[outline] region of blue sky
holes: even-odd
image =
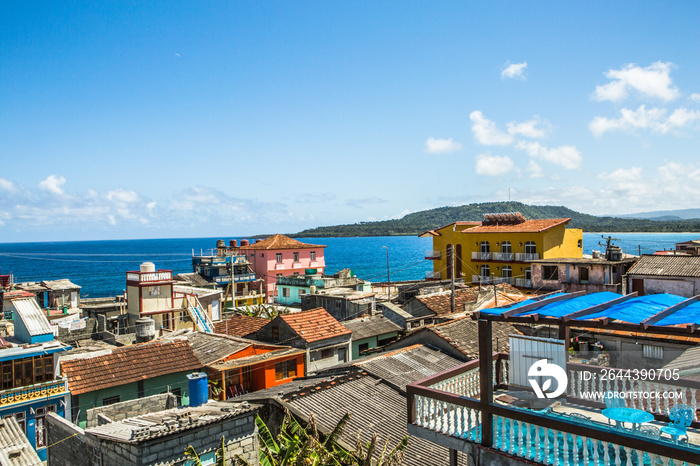
[[[509,199],[535,204],[562,205],[594,215],[700,207],[700,2],[290,2],[46,2],[8,1],[0,3],[0,242],[242,235],[295,231],[314,226],[398,218],[407,213],[442,206]]]

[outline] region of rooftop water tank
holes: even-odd
[[[225,241],[223,239],[219,239],[218,241],[217,239],[216,246],[218,248],[224,248],[225,246]]]
[[[262,239],[258,239],[254,242],[257,243],[263,242],[262,241]]]
[[[249,244],[249,240],[243,239],[245,240],[241,240],[241,247],[248,246]]]
[[[188,380],[189,396],[190,407],[196,407],[206,403],[208,400],[208,391],[207,374],[203,372],[195,372],[187,375]]]
[[[140,270],[142,273],[149,272],[155,272],[155,267],[154,263],[150,262],[145,262],[140,265]]]
[[[155,323],[154,319],[145,317],[147,318],[141,318],[136,320],[136,342],[138,343],[147,342],[153,340],[155,336]]]
[[[233,249],[237,248],[237,240],[233,239],[231,240],[230,241],[230,248]]]

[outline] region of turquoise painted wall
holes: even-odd
[[[97,407],[103,406],[103,399],[116,396],[120,396],[120,402],[132,400],[138,398],[138,382],[134,382],[118,386],[81,394],[78,398],[80,413],[78,419],[78,424],[81,428],[85,428],[87,418],[86,414],[87,410]],[[186,371],[144,380],[144,397],[160,394],[167,391],[169,386],[171,392],[179,388],[183,397],[182,402],[183,405],[189,405],[188,378],[185,376],[193,371]]]

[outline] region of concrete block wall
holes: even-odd
[[[94,445],[87,440],[82,429],[59,416],[54,413],[48,413],[46,417],[47,425],[47,438],[49,447],[47,450],[47,464],[51,466],[62,466],[66,465],[77,466],[87,466],[100,465],[99,460],[95,453]]]
[[[71,331],[65,328],[59,328],[59,332],[56,339],[64,343],[69,344],[79,340],[91,339],[93,335],[98,331],[98,323],[96,318],[88,318],[86,321],[86,327],[83,329]]]
[[[120,442],[102,439],[96,437],[52,413],[47,416],[49,445],[48,466],[95,466],[128,464],[133,465],[167,465],[182,464],[185,459],[184,451],[189,445],[193,446],[200,456],[214,451],[220,446],[222,435],[226,444],[226,464],[235,464],[236,455],[240,455],[251,465],[259,465],[258,451],[259,447],[257,426],[255,424],[255,413],[251,412],[232,418],[163,436],[134,443]]]
[[[102,406],[87,410],[87,429],[101,424],[98,420],[98,415],[105,416],[113,421],[117,421],[144,414],[161,411],[177,407],[177,397],[171,393],[165,393],[143,398],[126,401],[105,406]]]

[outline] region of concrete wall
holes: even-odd
[[[398,306],[390,303],[378,303],[378,308],[382,313],[384,317],[390,320],[405,329],[407,328],[407,320],[412,318],[413,316]]]
[[[177,397],[171,393],[165,393],[119,403],[87,410],[87,428],[95,427],[99,424],[98,419],[98,414],[106,417],[112,421],[117,421],[143,414],[160,411],[177,407]]]
[[[81,394],[77,396],[77,409],[81,410],[77,423],[84,428],[87,426],[87,411],[91,409],[102,407],[105,398],[110,398],[116,396],[120,396],[120,402],[123,402],[138,399],[138,383],[136,382],[103,389]],[[144,380],[144,397],[161,394],[169,390],[175,390],[179,388],[183,397],[183,404],[189,404],[189,389],[188,380],[185,376],[192,371],[186,371]]]
[[[96,332],[98,332],[98,320],[95,318],[88,318],[86,321],[86,328],[71,331],[67,328],[59,328],[58,336],[55,339],[67,344],[71,344],[78,340],[82,340],[91,339]]]
[[[322,342],[316,343],[308,349],[306,366],[307,374],[313,373],[323,369],[347,362],[351,361],[352,353],[349,335],[328,340],[323,340]],[[322,358],[322,353],[324,349],[329,349],[333,352],[330,357]],[[342,361],[341,354],[343,348],[345,353],[345,359]]]
[[[48,424],[49,442],[52,446],[48,456],[48,465],[62,466],[66,465],[77,466],[112,465],[128,464],[133,465],[148,465],[153,464],[162,465],[181,464],[185,460],[184,451],[190,444],[200,456],[213,452],[220,446],[222,435],[226,442],[226,464],[234,464],[236,455],[240,455],[252,465],[259,465],[257,428],[254,422],[255,413],[248,413],[243,415],[191,429],[174,432],[168,435],[135,443],[122,443],[98,438],[58,417],[51,414]]]
[[[633,280],[638,279],[644,280],[644,287],[643,294],[652,294],[667,293],[686,297],[690,298],[697,294],[700,290],[700,278],[680,277],[674,278],[670,277],[666,278],[652,278],[645,276],[640,276],[628,275],[629,292],[639,291],[635,289]]]

